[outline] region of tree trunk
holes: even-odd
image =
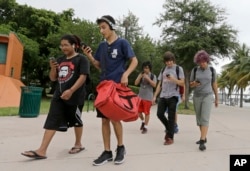
[[[243,88],[240,88],[240,107],[243,107]]]

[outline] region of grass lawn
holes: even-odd
[[[19,107],[9,107],[5,108],[0,108],[0,116],[18,116],[19,114]],[[47,114],[49,109],[51,98],[44,98],[41,100],[40,109],[40,114]],[[189,109],[185,109],[184,103],[182,103],[179,105],[178,114],[186,114],[190,115],[194,114],[194,111],[192,103],[188,103]],[[91,101],[86,100],[85,103],[83,111],[92,111],[93,109],[93,102]]]
[[[188,105],[189,109],[185,109],[185,107],[184,103],[179,104],[178,111],[177,113],[179,114],[194,115],[195,114],[194,110],[193,103],[189,102]]]
[[[4,108],[0,108],[0,116],[18,116],[19,114],[19,107],[8,107]],[[49,96],[48,98],[44,98],[41,100],[40,109],[40,114],[47,114],[49,109],[51,99]],[[85,103],[83,111],[89,111],[93,110],[93,102],[91,101],[86,100]]]

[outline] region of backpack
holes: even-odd
[[[179,86],[179,91],[180,95],[183,95],[184,93],[184,87],[182,86],[176,85],[176,91]],[[177,79],[180,80],[179,73],[179,65],[176,65],[176,71]],[[161,73],[163,74],[164,71],[166,67],[164,67],[163,69],[162,67]],[[162,82],[161,83],[162,85]]]
[[[213,67],[211,66],[209,66],[210,70],[212,74],[211,85],[213,82],[213,81],[215,73],[213,72],[215,72]],[[194,81],[196,78],[196,72],[198,67],[196,67],[198,66],[194,67]]]

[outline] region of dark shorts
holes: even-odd
[[[97,112],[97,117],[100,118],[104,118],[109,119],[104,115],[103,114],[103,113],[97,109],[96,108]]]
[[[44,126],[45,129],[63,131],[67,131],[67,128],[72,127],[82,127],[83,125],[83,123],[81,119],[81,115],[83,107],[83,105],[69,105],[62,100],[61,99],[55,100],[57,99],[52,99],[50,106],[49,112],[46,120]]]

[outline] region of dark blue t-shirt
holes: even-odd
[[[101,66],[101,72],[100,81],[105,80],[112,80],[118,83],[120,83],[122,75],[125,72],[126,68],[126,61],[131,58],[135,56],[134,52],[128,41],[124,39],[120,38],[119,38],[111,44],[110,45],[105,41],[101,42],[96,52],[95,56],[95,60],[99,61]]]

